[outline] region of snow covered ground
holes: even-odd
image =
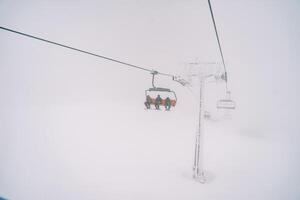
[[[11,200],[94,199],[116,200],[155,199],[229,199],[269,200],[280,199],[300,200],[300,179],[299,92],[298,68],[299,36],[299,14],[300,4],[296,1],[226,1],[214,0],[213,5],[229,73],[229,86],[237,106],[230,119],[223,119],[221,114],[214,108],[216,97],[222,96],[222,84],[207,84],[205,106],[217,120],[205,121],[204,134],[204,165],[209,178],[205,185],[192,180],[192,170],[195,136],[198,115],[197,90],[192,93],[166,77],[160,77],[157,82],[164,87],[169,87],[177,92],[178,102],[176,109],[170,112],[144,110],[144,89],[151,87],[151,75],[142,71],[132,70],[122,66],[5,32],[0,32],[0,196]],[[0,0],[0,25],[46,38],[139,65],[152,67],[163,72],[181,73],[186,63],[198,60],[209,62],[221,61],[219,55],[206,1],[153,1],[149,2],[129,1],[108,1],[73,2],[67,1],[17,2]]]

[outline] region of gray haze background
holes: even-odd
[[[299,148],[299,57],[299,20],[300,2],[296,0],[266,0],[260,1],[232,0],[212,2],[229,73],[229,86],[238,105],[230,120],[209,121],[205,123],[205,167],[210,175],[210,180],[205,186],[191,180],[194,142],[197,118],[197,99],[189,91],[167,78],[161,76],[159,83],[176,91],[179,98],[176,110],[172,112],[146,112],[143,107],[145,88],[150,87],[150,75],[142,71],[132,70],[117,64],[39,42],[0,30],[0,195],[9,199],[224,199],[300,199]],[[117,0],[107,1],[12,1],[0,0],[0,25],[138,65],[176,74],[182,73],[187,63],[196,59],[206,62],[219,62],[220,58],[207,3],[203,0],[177,1],[162,0],[158,1]],[[208,86],[205,91],[208,96],[222,96],[222,84]],[[211,98],[206,100],[206,106],[213,108],[216,99]]]

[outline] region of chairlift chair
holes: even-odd
[[[145,90],[145,93],[146,103],[150,103],[150,105],[146,106],[148,110],[149,108],[150,110],[150,106],[156,104],[156,99],[158,95],[160,95],[162,100],[161,101],[159,105],[160,106],[166,106],[166,99],[169,98],[170,100],[170,107],[175,107],[177,102],[177,97],[175,92],[167,88],[157,87],[155,87],[154,82],[154,78],[158,73],[157,71],[153,71],[151,72],[152,76],[152,88]],[[147,102],[147,97],[149,96],[150,98],[150,102]]]
[[[147,98],[148,94],[150,96],[151,100],[150,105],[155,105],[155,101],[157,96],[160,95],[162,99],[161,103],[160,104],[161,106],[165,106],[166,98],[169,97],[170,99],[170,106],[175,107],[177,102],[177,97],[175,92],[167,88],[161,88],[157,87],[155,88],[150,88],[146,90],[145,91],[145,97]]]
[[[235,109],[236,105],[236,104],[233,100],[232,101],[230,97],[230,93],[228,90],[226,97],[227,98],[221,99],[217,102],[217,109],[233,109],[231,110]]]

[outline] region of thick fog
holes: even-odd
[[[157,76],[157,86],[170,88],[176,92],[178,99],[177,106],[169,112],[144,110],[145,90],[151,86],[151,73],[45,43],[2,30],[0,34],[0,197],[14,200],[51,199],[195,199],[300,199],[300,166],[299,95],[300,83],[299,79],[300,25],[300,2],[296,0],[238,0],[211,0],[228,71],[228,86],[237,105],[235,110],[226,115],[215,108],[216,101],[225,95],[225,85],[221,82],[206,83],[204,93],[205,110],[212,114],[212,120],[204,120],[204,141],[203,164],[209,180],[205,185],[192,179],[192,170],[198,114],[199,89],[197,84],[189,88],[183,87],[169,77]],[[207,2],[203,0],[180,1],[176,0],[144,1],[131,0],[95,1],[16,1],[0,0],[0,26],[16,30],[161,72],[185,76],[189,71],[190,62],[200,62],[199,67],[214,68],[209,63],[222,63]]]

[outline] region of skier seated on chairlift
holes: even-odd
[[[162,102],[162,97],[161,99],[160,95],[158,95],[155,100],[155,106],[156,110],[159,110],[159,107]]]
[[[171,106],[171,101],[169,97],[168,96],[165,100],[165,108],[168,112],[170,110]]]
[[[147,109],[150,109],[152,100],[151,99],[150,95],[147,95],[146,98],[146,102],[144,103]]]

